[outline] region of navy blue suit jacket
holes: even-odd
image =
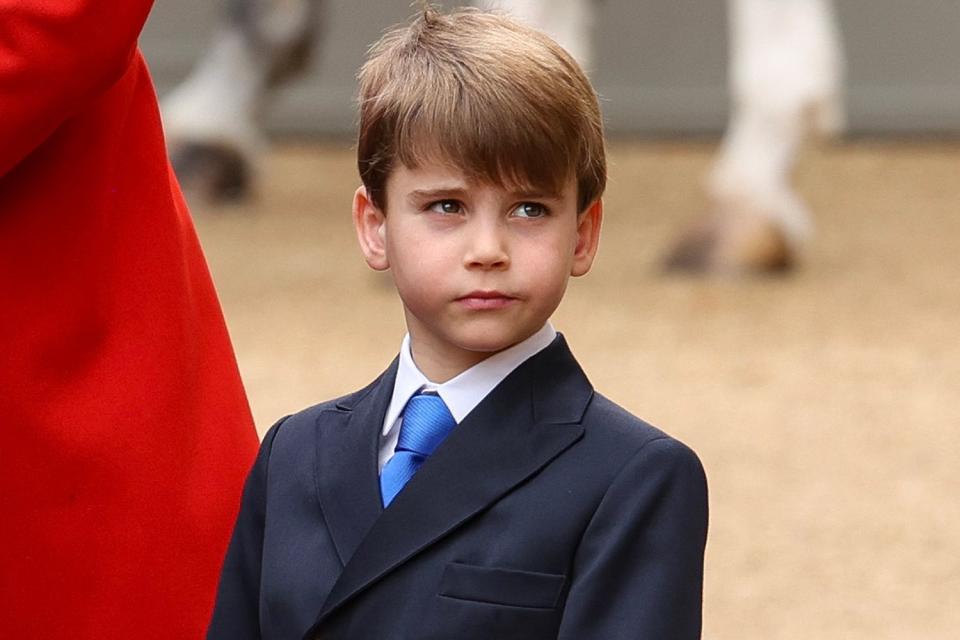
[[[381,505],[377,467],[378,439],[396,373],[396,362],[366,389],[288,417],[269,430],[246,485],[240,513],[225,562],[208,639],[453,640],[618,640],[622,639],[693,640],[700,637],[703,557],[707,526],[707,492],[702,466],[690,449],[595,393],[561,337],[515,370],[459,424],[385,511]]]

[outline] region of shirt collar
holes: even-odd
[[[447,382],[438,384],[431,381],[419,370],[412,357],[409,334],[405,335],[401,346],[397,373],[393,393],[384,421],[382,433],[386,436],[400,415],[410,397],[422,389],[434,390],[440,395],[458,424],[505,378],[522,363],[549,345],[556,336],[556,329],[548,322],[537,332],[525,340],[480,362]]]

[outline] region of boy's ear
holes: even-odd
[[[574,252],[571,276],[584,276],[590,269],[598,249],[603,213],[602,199],[598,198],[577,216],[577,241]]]
[[[352,212],[354,224],[361,250],[368,265],[374,270],[381,271],[389,269],[389,263],[386,252],[385,229],[386,220],[383,211],[374,204],[364,186],[360,186],[355,192]]]

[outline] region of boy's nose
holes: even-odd
[[[507,269],[510,261],[505,239],[501,230],[497,224],[478,224],[471,230],[469,242],[464,257],[464,263],[467,268],[476,269]]]

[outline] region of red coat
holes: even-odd
[[[0,0],[0,638],[171,639],[202,637],[212,607],[219,570],[238,505],[242,481],[253,460],[258,443],[219,306],[189,215],[167,163],[154,89],[135,42],[152,3],[147,0]]]

